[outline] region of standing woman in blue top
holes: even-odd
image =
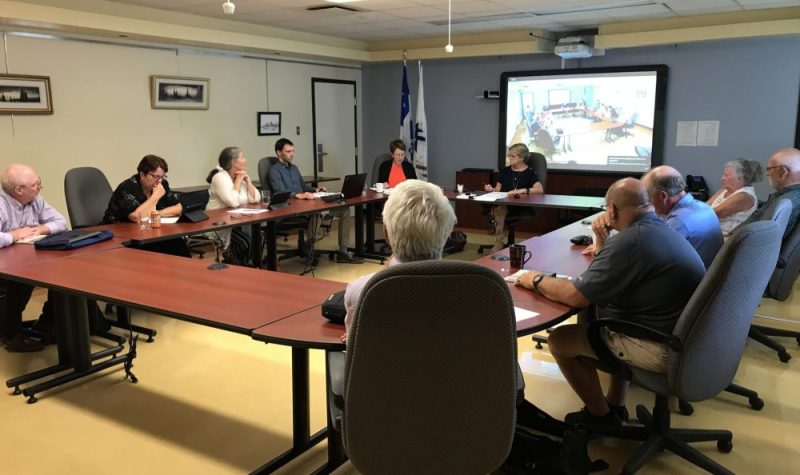
[[[508,165],[501,170],[498,182],[495,186],[485,185],[485,191],[494,191],[507,192],[511,195],[518,194],[543,193],[543,187],[536,172],[527,165],[526,160],[529,154],[528,147],[520,142],[509,147],[507,155],[507,161]],[[510,211],[506,205],[492,206],[492,212],[495,223],[495,240],[493,251],[498,251],[504,247],[504,221],[509,214],[516,215],[525,212],[517,207],[513,207]]]

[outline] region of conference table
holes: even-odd
[[[254,339],[261,342],[290,346],[292,351],[293,409],[294,418],[292,448],[251,473],[255,474],[270,473],[287,463],[327,435],[328,440],[327,463],[313,473],[318,474],[330,473],[347,460],[343,445],[338,433],[334,430],[329,409],[327,426],[311,436],[309,424],[308,351],[314,349],[329,351],[342,351],[346,348],[342,338],[345,332],[344,325],[332,323],[323,318],[319,307],[314,307],[256,329],[251,333]],[[541,236],[531,238],[521,243],[533,253],[531,259],[524,265],[524,269],[553,272],[574,277],[583,272],[591,262],[591,258],[582,254],[585,246],[574,245],[568,239],[573,236],[590,233],[589,226],[580,221]],[[581,310],[548,299],[529,290],[509,284],[511,294],[515,307],[535,312],[534,316],[517,321],[517,336],[521,337],[544,330],[563,321]],[[510,261],[501,259],[508,257],[508,250],[504,249],[474,262],[495,270],[499,275],[506,277],[518,271],[510,266]]]
[[[54,290],[59,349],[59,365],[8,380],[7,386],[15,388],[18,394],[20,386],[53,374],[72,369],[70,374],[27,387],[20,392],[35,403],[37,393],[121,363],[129,364],[136,353],[120,356],[103,350],[98,356],[91,353],[88,320],[87,300],[101,300],[128,307],[137,308],[186,321],[247,335],[254,329],[318,305],[332,293],[345,287],[341,283],[237,266],[216,269],[205,261],[142,251],[124,247],[88,252],[89,246],[86,252],[58,259],[44,256],[45,262],[32,257],[0,269],[1,277]],[[113,354],[113,359],[94,365],[91,361]]]
[[[116,235],[110,240],[72,251],[38,251],[33,246],[17,245],[1,250],[4,260],[0,264],[0,276],[54,290],[59,340],[59,365],[8,380],[6,384],[35,402],[37,393],[119,364],[125,364],[126,375],[135,380],[129,368],[135,355],[135,345],[126,355],[118,356],[119,346],[91,354],[88,321],[87,301],[96,299],[128,307],[138,308],[178,319],[251,336],[258,341],[292,346],[293,422],[293,447],[255,472],[266,473],[286,463],[326,437],[327,428],[310,435],[308,349],[338,351],[344,348],[342,326],[328,323],[321,318],[319,306],[330,294],[343,289],[345,284],[236,266],[215,270],[204,261],[141,251],[127,246],[250,224],[254,227],[288,217],[309,214],[343,206],[355,206],[357,219],[356,236],[357,247],[364,248],[363,207],[370,211],[374,204],[386,199],[386,194],[369,191],[342,203],[326,203],[320,200],[294,200],[289,208],[236,217],[225,209],[208,211],[209,220],[193,223],[162,224],[160,228],[141,230],[135,222],[105,225],[92,228],[112,230]],[[575,275],[588,265],[589,259],[580,254],[580,248],[569,243],[569,236],[587,233],[586,226],[577,224],[522,242],[532,250],[534,257],[525,267]],[[577,311],[512,285],[511,292],[516,306],[537,312],[537,316],[518,322],[518,336],[541,331]],[[520,198],[507,197],[508,205],[597,209],[599,198],[552,195],[528,195]],[[339,440],[335,438],[328,443],[329,463],[320,472],[326,472],[347,460]],[[505,276],[512,272],[507,262],[487,258],[477,261]],[[67,370],[71,373],[19,390],[20,385]],[[92,363],[107,356],[112,358],[100,363]],[[455,192],[446,192],[449,198],[455,199]]]

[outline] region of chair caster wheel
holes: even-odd
[[[149,336],[148,336],[147,340],[145,340],[146,343],[150,343],[154,342],[154,339],[152,335],[151,335]]]
[[[778,356],[781,362],[786,363],[793,357],[788,353],[789,352],[783,351],[778,353]]]
[[[800,344],[800,336],[798,337],[796,337],[796,341],[799,346]]]
[[[732,440],[721,440],[717,442],[717,447],[720,452],[725,453],[729,453],[731,452],[733,447],[732,442]]]
[[[749,403],[752,409],[757,410],[761,410],[764,406],[764,400],[758,397],[751,397],[753,398],[749,398]]]
[[[679,401],[679,412],[683,415],[684,415],[688,416],[693,414],[694,410],[693,405],[686,401],[680,400]]]
[[[537,342],[535,346],[536,349],[543,349],[543,347],[541,343],[542,342]]]
[[[18,387],[20,386],[16,386],[13,391],[12,394],[13,395],[18,395],[22,394],[22,390]]]
[[[28,403],[26,404],[33,404],[37,402],[39,400],[33,395],[31,395],[26,402]]]

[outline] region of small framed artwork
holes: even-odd
[[[281,112],[257,112],[258,120],[257,124],[258,128],[258,136],[281,135]]]
[[[49,77],[43,76],[17,75],[0,74],[0,114],[52,114],[53,112]]]
[[[153,75],[151,79],[151,106],[155,109],[174,109],[205,110],[209,109],[210,80],[202,78],[176,77]]]

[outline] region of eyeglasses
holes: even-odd
[[[162,180],[167,179],[167,175],[157,175],[150,172],[147,172],[147,176],[148,175],[153,179],[157,181],[161,181]]]
[[[767,174],[769,174],[772,170],[776,169],[785,168],[788,172],[788,167],[784,165],[778,165],[776,166],[767,166],[766,169]]]

